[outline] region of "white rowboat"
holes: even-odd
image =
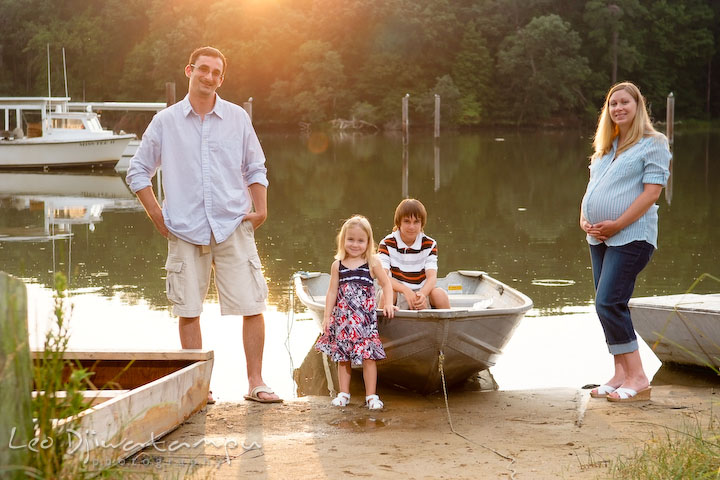
[[[449,292],[451,309],[399,310],[392,319],[386,318],[378,309],[378,331],[387,355],[386,359],[378,362],[378,380],[423,393],[431,393],[442,388],[443,377],[448,387],[461,383],[477,372],[494,366],[503,349],[526,312],[532,307],[532,299],[480,271],[457,271],[437,280],[437,285]],[[320,326],[325,308],[325,297],[330,279],[329,274],[316,272],[299,272],[294,275],[294,283],[297,296]]]

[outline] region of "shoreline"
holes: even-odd
[[[719,399],[717,386],[658,385],[653,387],[653,399],[648,402],[617,404],[589,397],[589,390],[562,388],[504,391],[450,391],[447,409],[443,394],[424,396],[383,388],[384,411],[372,412],[362,407],[363,391],[353,393],[350,406],[343,408],[332,407],[327,396],[309,396],[286,400],[285,404],[265,405],[249,402],[221,402],[205,408],[160,441],[200,445],[170,452],[148,447],[134,459],[140,470],[151,468],[163,478],[177,478],[178,472],[189,472],[192,478],[333,478],[363,477],[423,479],[436,478],[474,479],[479,478],[561,478],[576,479],[607,478],[610,464],[621,455],[627,457],[655,435],[696,422],[706,425]],[[452,432],[448,418],[448,410],[456,433]]]

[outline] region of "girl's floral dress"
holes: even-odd
[[[363,360],[378,360],[387,358],[378,334],[374,283],[367,263],[356,269],[348,269],[340,261],[339,268],[339,281],[336,305],[332,311],[330,321],[324,332],[317,341],[315,348],[329,356],[331,360],[338,362],[350,362],[356,365],[361,365]]]

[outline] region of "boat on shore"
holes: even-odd
[[[150,351],[66,351],[63,358],[93,373],[89,380],[101,390],[84,390],[83,395],[91,406],[76,416],[78,422],[72,444],[81,446],[79,450],[90,465],[110,465],[125,459],[148,446],[155,445],[158,439],[171,432],[206,405],[214,359],[213,351],[200,350]],[[36,362],[41,361],[44,352],[31,352]],[[63,375],[70,375],[72,370],[66,369]]]
[[[377,362],[379,381],[426,394],[443,389],[443,381],[448,388],[463,382],[476,373],[494,366],[502,351],[525,314],[533,305],[529,297],[482,272],[460,270],[438,279],[437,286],[448,291],[451,309],[399,310],[391,320],[387,318],[378,310],[378,331],[388,358]],[[294,275],[294,285],[297,297],[307,308],[320,328],[325,308],[325,297],[330,280],[330,274],[317,272],[299,272]]]
[[[650,347],[662,362],[712,368],[720,371],[720,294],[679,294],[662,296],[634,298],[630,300],[629,306],[634,327],[637,332]]]
[[[0,110],[5,119],[5,128],[0,136],[0,168],[39,168],[115,166],[131,140],[136,138],[134,134],[117,134],[102,128],[97,114],[90,109],[80,112],[69,110],[70,97],[0,97]],[[14,114],[16,127],[10,130],[10,113]]]

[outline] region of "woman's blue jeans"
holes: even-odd
[[[603,243],[596,245],[590,245],[590,250],[596,295],[595,300],[595,307],[605,334],[610,353],[615,355],[633,352],[638,349],[637,338],[633,327],[628,304],[633,292],[637,276],[648,263],[654,251],[654,247],[650,243],[643,241],[635,241],[625,245],[610,247]]]

